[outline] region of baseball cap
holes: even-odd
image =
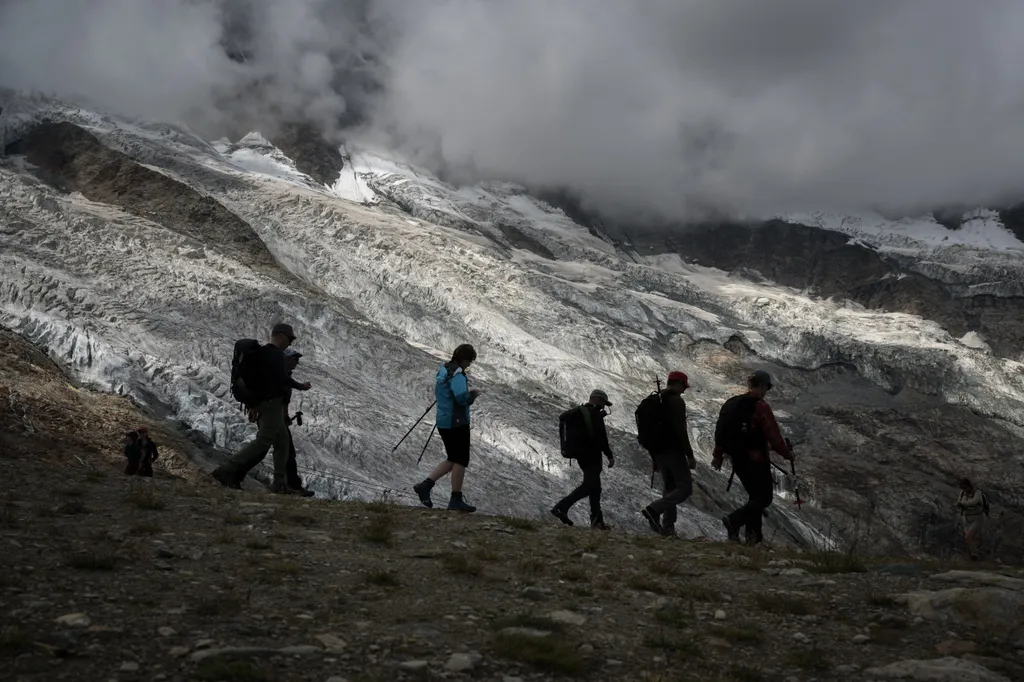
[[[597,398],[603,401],[606,406],[612,406],[605,391],[598,389],[592,391],[590,396],[591,400]]]
[[[772,389],[773,383],[770,374],[762,370],[757,370],[750,375],[748,382],[750,385],[755,386],[764,387],[768,389]]]
[[[278,323],[273,326],[271,334],[273,335],[282,334],[288,336],[293,341],[297,338],[291,325],[284,323]]]
[[[682,383],[684,387],[689,388],[688,378],[686,374],[680,371],[673,371],[668,374],[667,383]]]
[[[303,354],[292,347],[290,347],[284,350],[284,355],[287,357],[294,357],[296,360],[302,357]]]

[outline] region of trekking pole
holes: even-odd
[[[430,411],[436,404],[436,400],[430,404],[430,405],[420,418],[416,420],[416,421],[392,450],[392,455],[404,441],[427,415]]]
[[[795,460],[791,459],[790,464],[794,487],[794,493],[796,497],[795,503],[798,507],[798,509],[802,509],[802,505],[804,502],[801,497],[799,489],[799,480],[796,473],[795,466]],[[785,442],[792,452],[793,445],[790,439],[786,437]]]
[[[430,433],[427,440],[422,448],[421,453],[417,461],[418,465],[422,460],[426,450],[433,435],[436,430],[436,423]]]
[[[733,467],[727,484],[726,491],[727,492],[731,489],[731,485],[732,485],[735,474],[735,467]]]

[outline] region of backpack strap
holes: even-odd
[[[594,433],[592,418],[589,408],[584,403],[577,408],[581,413],[582,418],[588,434],[593,439]]]

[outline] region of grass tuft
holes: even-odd
[[[393,540],[395,520],[390,514],[376,514],[363,524],[360,529],[360,535],[361,539],[367,542],[383,546],[390,546]]]
[[[208,617],[234,615],[242,611],[242,603],[238,598],[231,595],[223,594],[217,594],[200,598],[194,605],[193,610],[197,615]]]
[[[442,563],[445,569],[449,572],[457,575],[478,576],[482,573],[482,566],[471,561],[469,557],[463,554],[447,554],[442,557]]]
[[[510,634],[500,633],[494,637],[493,645],[494,653],[500,658],[528,665],[541,672],[564,675],[579,675],[585,671],[586,665],[572,645],[563,639],[550,636],[544,637],[536,637],[520,634]]]
[[[536,520],[523,517],[513,516],[501,516],[500,519],[503,523],[511,528],[527,531],[535,531],[539,528],[539,524]]]
[[[152,489],[138,489],[129,493],[126,497],[126,501],[138,509],[159,511],[166,508],[166,502],[161,498]]]
[[[832,664],[828,658],[826,652],[818,649],[792,649],[788,652],[787,659],[789,664],[807,671],[821,672],[825,672],[832,669]]]
[[[401,586],[401,582],[394,572],[384,569],[376,569],[368,572],[363,576],[367,584],[385,587],[397,587]]]
[[[88,551],[82,553],[71,555],[66,561],[67,566],[80,570],[103,571],[110,571],[116,569],[117,559],[112,555],[101,554],[94,551]]]
[[[250,661],[240,660],[232,660],[221,658],[209,658],[200,662],[192,674],[192,678],[198,682],[271,682],[272,678],[266,672]]]
[[[690,659],[699,658],[703,656],[703,650],[699,643],[695,641],[689,636],[671,636],[665,633],[658,634],[649,636],[644,640],[643,645],[648,648],[656,649],[675,654],[680,655],[685,658]]]
[[[755,602],[761,610],[776,614],[787,615],[809,615],[815,611],[814,604],[805,598],[797,596],[778,593],[760,593],[755,596]]]

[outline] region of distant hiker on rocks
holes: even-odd
[[[290,324],[280,323],[272,327],[270,343],[245,350],[238,359],[238,345],[247,340],[236,343],[237,368],[233,366],[233,375],[237,373],[237,379],[233,377],[232,393],[248,408],[255,411],[258,425],[257,436],[230,459],[212,472],[213,477],[224,486],[240,488],[240,472],[246,472],[259,463],[273,447],[274,473],[270,489],[272,493],[285,494],[291,492],[287,484],[287,465],[290,448],[284,401],[291,389],[308,390],[312,387],[308,382],[299,383],[292,379],[288,371],[284,351],[297,339]]]
[[[667,387],[645,398],[636,411],[638,441],[651,454],[655,470],[660,472],[663,482],[663,497],[640,511],[654,532],[668,536],[676,536],[674,527],[677,517],[677,506],[690,497],[693,487],[691,470],[696,468],[696,460],[688,437],[686,406],[682,395],[689,387],[687,374],[675,370],[668,375]]]
[[[149,437],[147,428],[143,426],[137,429],[138,439],[142,454],[138,470],[137,475],[148,477],[153,477],[153,472],[152,465],[159,456],[157,446]]]
[[[583,482],[552,508],[551,513],[566,525],[574,525],[567,513],[573,505],[585,497],[589,498],[591,527],[607,531],[600,504],[601,494],[602,455],[607,456],[609,468],[613,467],[615,460],[610,448],[604,419],[607,414],[604,407],[611,407],[607,394],[601,390],[593,390],[588,402],[565,412],[559,417],[561,453],[564,457],[576,459],[583,473]]]
[[[715,446],[712,462],[713,468],[720,471],[725,454],[730,457],[734,473],[739,479],[748,495],[747,503],[721,519],[731,541],[739,542],[739,530],[744,527],[747,544],[753,545],[762,541],[762,513],[773,503],[774,487],[769,456],[769,448],[788,460],[793,460],[794,455],[781,433],[771,408],[763,399],[772,388],[772,379],[768,373],[758,370],[748,378],[748,392],[725,401],[720,411],[715,432]]]
[[[465,501],[462,490],[465,473],[470,457],[470,407],[481,394],[479,390],[470,390],[465,372],[478,356],[472,345],[462,344],[454,352],[451,361],[441,366],[435,377],[436,419],[436,428],[442,439],[447,457],[446,461],[438,464],[425,480],[412,487],[426,507],[432,507],[431,490],[440,478],[451,472],[451,497],[447,509],[474,513],[476,508]]]
[[[124,455],[127,461],[125,471],[125,475],[133,475],[137,474],[142,458],[143,452],[141,443],[139,441],[139,435],[137,431],[131,431],[124,434]]]
[[[983,492],[974,488],[969,479],[963,478],[960,482],[960,492],[956,505],[961,512],[964,528],[964,534],[971,560],[975,561],[979,560],[979,544],[980,535],[984,522],[990,511],[987,499]]]
[[[283,407],[285,414],[286,427],[288,431],[289,449],[286,484],[289,489],[298,493],[305,497],[311,497],[316,494],[305,488],[298,472],[295,446],[289,427],[296,422],[301,426],[302,412],[298,412],[294,415],[289,415],[288,410],[292,394],[292,389],[290,385],[283,400]],[[284,350],[284,354],[289,377],[297,366],[302,354],[293,347],[289,347]],[[258,461],[254,457],[249,468],[238,470],[235,474],[235,481],[239,486],[252,468],[259,464],[269,451],[265,451]]]

